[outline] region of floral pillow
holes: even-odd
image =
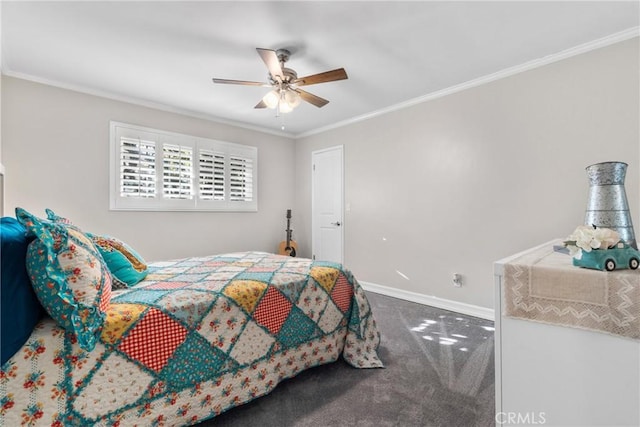
[[[21,208],[16,208],[16,217],[36,239],[29,246],[26,260],[28,273],[36,295],[49,315],[62,327],[76,336],[79,344],[85,351],[91,351],[95,346],[98,333],[102,328],[111,296],[112,277],[94,244],[80,229],[72,225],[40,219]]]
[[[143,280],[148,275],[148,269],[145,260],[135,250],[125,243],[115,237],[85,233],[91,239],[100,253],[111,273],[113,278],[112,289],[118,289],[127,288],[136,284]],[[53,222],[67,224],[72,224],[68,219],[58,216],[51,209],[46,209],[48,219]]]

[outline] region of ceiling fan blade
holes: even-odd
[[[261,82],[246,81],[236,80],[222,79],[214,78],[212,79],[214,83],[225,84],[246,85],[255,86],[272,87],[269,84]]]
[[[347,72],[342,68],[337,69],[300,78],[296,79],[293,83],[299,86],[309,85],[340,80],[348,79]]]
[[[281,81],[283,80],[283,75],[282,68],[278,59],[276,51],[268,49],[256,48],[257,51],[266,65],[273,79]]]
[[[267,108],[267,106],[262,99],[254,108],[257,109]]]
[[[312,104],[319,108],[320,108],[329,103],[329,101],[327,100],[300,89],[295,89],[296,92],[300,95],[303,100]]]

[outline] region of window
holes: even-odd
[[[224,211],[257,211],[257,148],[253,147],[119,123],[111,122],[110,130],[111,150],[111,162],[110,209],[123,210],[167,211],[171,210]]]

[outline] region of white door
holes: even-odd
[[[343,263],[343,202],[344,198],[343,191],[343,146],[338,146],[322,150],[312,152],[312,244],[313,258],[317,260],[331,261]]]

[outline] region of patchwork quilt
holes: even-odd
[[[92,352],[83,351],[73,337],[47,318],[40,322],[24,347],[2,366],[0,373],[0,426],[183,426],[195,424],[268,393],[281,381],[311,367],[335,361],[341,354],[346,361],[357,368],[382,367],[377,354],[379,334],[364,292],[350,272],[338,264],[253,252],[247,252],[178,260],[152,264],[147,279],[134,287],[114,293],[98,343]]]

